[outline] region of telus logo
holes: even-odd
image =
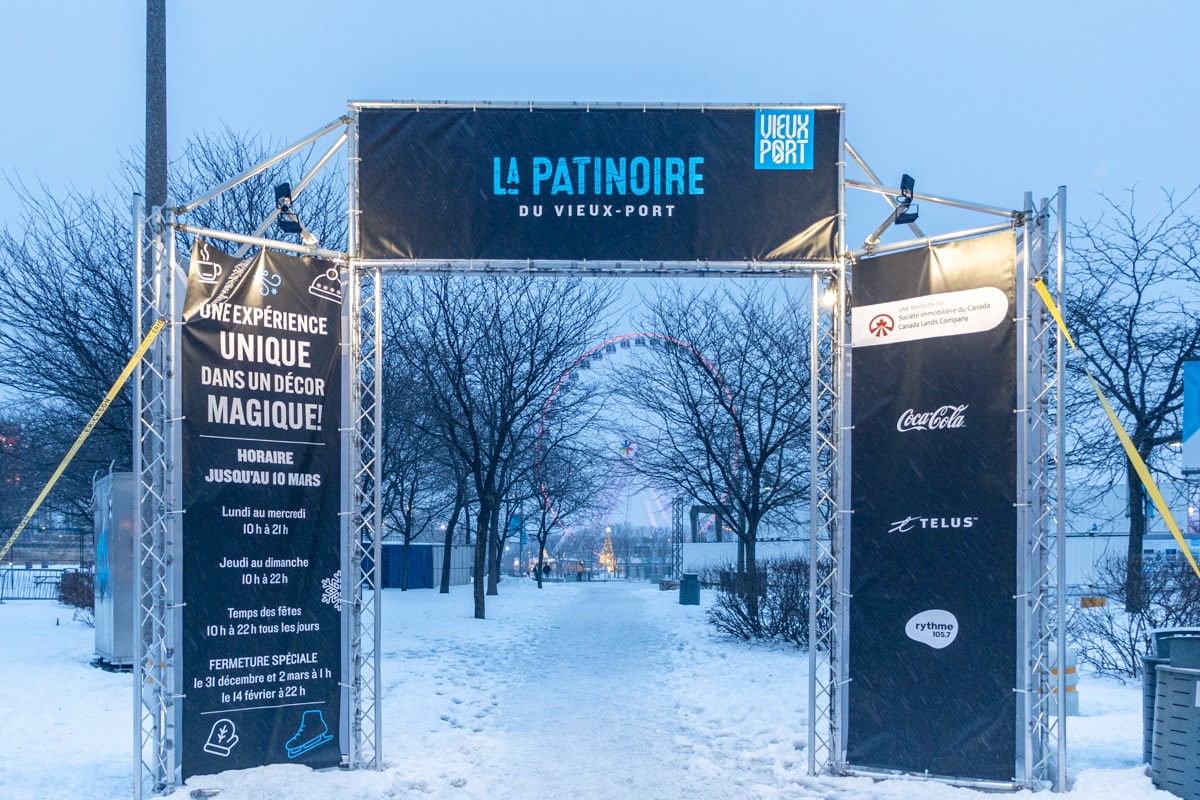
[[[970,529],[979,520],[979,516],[945,517],[928,518],[917,516],[911,516],[891,522],[888,533],[907,533],[915,530],[946,529]]]

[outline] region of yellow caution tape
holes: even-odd
[[[167,322],[161,319],[156,321],[138,347],[72,446],[13,533],[0,551],[0,561],[2,561],[32,519],[38,509],[122,388]]]
[[[1200,569],[1169,508],[1148,468],[1087,366],[1083,363],[1084,370],[1100,402],[1130,461],[1142,482],[1151,500],[1196,574],[1200,578]],[[1070,335],[1058,308],[1041,278],[1036,278],[1033,284],[1073,351],[1078,355],[1079,349]]]

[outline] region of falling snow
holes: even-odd
[[[569,797],[573,800],[815,798],[834,800],[987,800],[995,796],[920,780],[807,777],[807,657],[797,650],[758,647],[722,638],[703,620],[712,592],[702,591],[702,606],[680,606],[677,594],[646,583],[551,583],[541,592],[528,581],[508,577],[488,600],[486,620],[473,620],[470,586],[454,587],[449,597],[430,590],[385,590],[382,599],[380,727],[384,770],[316,772],[292,763],[192,778],[168,797],[187,800],[195,789],[221,789],[220,800],[403,800],[516,800]],[[48,601],[10,601],[0,604],[4,725],[0,727],[0,796],[8,800],[125,800],[133,796],[133,678],[93,668],[94,631],[73,620],[70,610]],[[1083,716],[1068,720],[1069,765],[1073,786],[1067,800],[1154,800],[1168,796],[1156,792],[1141,763],[1140,686],[1084,675],[1078,681]]]

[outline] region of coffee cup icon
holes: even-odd
[[[222,270],[222,266],[217,262],[210,260],[207,243],[199,247],[196,254],[196,268],[199,279],[201,283],[210,284],[218,283]]]

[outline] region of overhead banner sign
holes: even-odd
[[[366,259],[747,262],[772,261],[833,262],[837,259],[837,226],[841,195],[842,109],[836,106],[715,108],[362,105],[357,111],[360,256]]]
[[[341,278],[335,264],[265,252],[241,262],[200,241],[193,247],[183,319],[181,380],[183,409],[182,492],[183,702],[182,777],[278,763],[328,767],[341,763],[341,548],[340,544]]]
[[[959,778],[1011,781],[1016,771],[1016,602],[1017,563],[1016,474],[1015,235],[1006,233],[867,259],[853,266],[852,356],[853,360],[849,636],[847,761],[857,767]]]
[[[1184,363],[1184,398],[1182,424],[1182,468],[1185,473],[1200,473],[1200,361],[1189,361]]]

